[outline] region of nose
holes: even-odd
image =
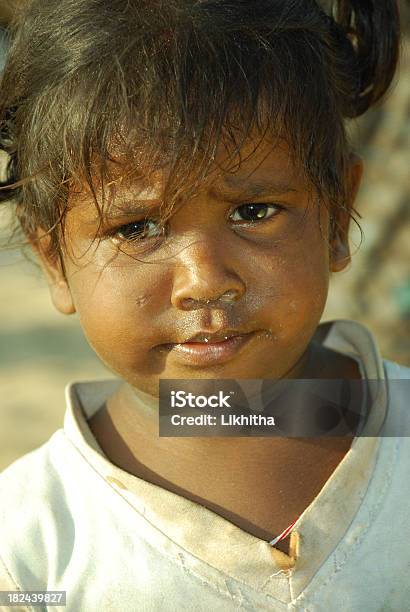
[[[245,283],[234,269],[234,263],[231,259],[225,245],[221,239],[207,235],[190,239],[190,244],[179,253],[175,268],[171,302],[177,309],[188,310],[204,306],[212,307],[222,307],[234,303],[242,297],[246,290]]]

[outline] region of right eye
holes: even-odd
[[[123,242],[137,242],[162,235],[162,231],[153,219],[144,219],[140,221],[134,221],[116,228],[111,234],[111,236]]]

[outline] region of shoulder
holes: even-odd
[[[383,363],[387,385],[389,411],[391,418],[403,418],[407,420],[410,414],[409,408],[410,386],[410,368],[392,361],[384,359]],[[397,432],[391,435],[399,435]],[[407,434],[410,435],[410,430]]]
[[[380,434],[382,441],[382,447],[390,446],[395,449],[393,455],[389,457],[385,467],[390,470],[394,467],[397,484],[397,496],[410,493],[410,481],[407,476],[410,468],[410,368],[392,361],[383,359],[387,391],[387,411],[385,421]],[[385,456],[381,452],[381,457]]]
[[[57,523],[63,523],[69,528],[70,514],[66,509],[64,486],[59,471],[56,467],[54,458],[60,447],[64,447],[64,433],[58,429],[46,443],[15,461],[0,474],[0,555],[2,563],[19,586],[29,584],[35,590],[45,588],[43,581],[48,574],[48,560],[56,545],[55,536]]]
[[[388,398],[388,407],[386,423],[387,425],[385,435],[404,437],[410,436],[410,408],[409,404],[410,390],[410,368],[401,364],[384,358],[383,362]]]
[[[41,446],[18,459],[0,473],[0,528],[4,519],[10,515],[13,507],[18,507],[20,517],[25,516],[24,508],[19,504],[24,500],[34,505],[45,501],[56,484],[56,473],[53,463],[53,453],[61,438],[63,431],[57,430],[50,439]]]
[[[384,369],[385,367],[386,378],[390,380],[399,380],[403,379],[407,380],[410,379],[410,367],[405,366],[398,363],[390,360],[384,359],[383,361]]]

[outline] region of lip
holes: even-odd
[[[241,330],[237,329],[230,329],[226,328],[217,332],[211,333],[204,331],[199,332],[179,343],[200,343],[204,342],[209,343],[218,343],[228,339],[233,336],[239,336],[247,334]]]
[[[254,331],[248,333],[229,337],[227,340],[215,342],[193,342],[191,341],[178,344],[172,344],[164,345],[170,350],[170,354],[175,356],[178,360],[191,365],[208,365],[216,363],[222,363],[228,361],[234,357],[251,339],[255,335]]]

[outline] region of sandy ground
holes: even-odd
[[[0,470],[20,456],[42,444],[57,429],[62,426],[65,407],[64,388],[68,382],[108,377],[112,376],[99,361],[84,339],[81,329],[75,317],[60,315],[52,306],[46,284],[35,269],[25,263],[20,256],[7,256],[3,253],[0,257],[0,285],[2,289],[0,309]]]

